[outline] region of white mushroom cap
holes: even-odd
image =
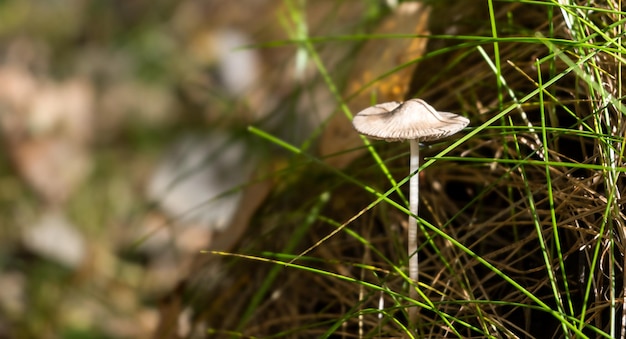
[[[469,120],[462,116],[447,112],[438,112],[431,106],[421,99],[412,99],[402,103],[394,101],[375,105],[361,111],[353,118],[353,126],[359,133],[372,138],[390,141],[400,141],[418,139],[422,141],[436,140],[456,133],[468,125]]]

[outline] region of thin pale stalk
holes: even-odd
[[[417,172],[419,168],[419,140],[410,140],[410,168],[409,195],[409,209],[411,213],[408,220],[408,238],[409,276],[417,286],[418,278],[418,274],[417,233],[418,228],[417,223],[419,192],[419,177]],[[409,319],[411,324],[415,324],[417,315],[417,307],[410,307],[408,311]],[[416,287],[411,286],[409,291],[409,297],[416,301],[417,295]]]

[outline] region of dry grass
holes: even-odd
[[[432,35],[448,34],[449,40],[430,39],[428,53],[448,49],[447,53],[420,61],[413,77],[413,85],[406,97],[420,96],[439,109],[466,113],[480,130],[447,154],[447,160],[428,163],[421,173],[421,218],[466,247],[462,248],[426,227],[420,241],[420,288],[424,295],[414,306],[421,305],[418,337],[570,337],[576,332],[592,337],[621,331],[621,304],[611,310],[611,303],[621,300],[623,281],[622,181],[623,110],[606,99],[607,92],[619,101],[624,95],[621,76],[624,65],[618,54],[596,53],[580,69],[598,76],[593,82],[602,83],[603,90],[591,88],[589,80],[574,72],[560,56],[539,64],[540,82],[536,60],[557,51],[548,44],[529,43],[537,31],[548,37],[573,40],[581,35],[566,25],[558,8],[540,4],[498,3],[491,21],[484,1],[436,5],[431,15]],[[216,314],[224,314],[222,306],[204,314],[204,324],[216,331],[229,330],[256,337],[406,337],[403,293],[407,290],[406,277],[402,276],[405,212],[383,201],[347,225],[357,236],[345,229],[314,248],[297,262],[304,267],[282,267],[249,320],[234,315],[241,315],[275,264],[225,257],[221,259],[229,265],[227,282],[206,295],[224,295],[225,284],[237,289],[220,305],[230,305],[224,321],[215,321]],[[243,240],[242,252],[263,256],[282,250],[274,244],[286,243],[300,226],[322,191],[331,195],[295,252],[299,253],[320,240],[377,198],[364,192],[363,187],[342,180],[331,170],[313,161],[286,190],[277,192],[256,216],[255,231]],[[342,172],[382,193],[389,188],[371,158],[365,155]],[[397,181],[405,179],[407,146],[378,144],[374,145]],[[493,23],[499,26],[498,54],[502,83],[474,46],[479,45],[494,59],[494,44],[485,40],[457,39],[452,36],[490,36]],[[489,126],[484,123],[562,72],[567,72],[540,95],[536,94]],[[561,46],[571,59],[583,58],[594,49],[576,44]],[[607,26],[624,18],[616,13],[593,12],[590,19]],[[426,158],[438,154],[443,148],[436,144],[426,150]],[[622,33],[619,25],[604,32],[613,38]],[[381,294],[384,300],[384,317],[376,311]],[[589,6],[617,7],[617,2]],[[541,307],[528,294],[545,303]],[[485,266],[478,256],[498,270]],[[394,193],[388,197],[403,203]],[[601,44],[604,38],[588,41]],[[505,275],[519,285],[508,283]],[[529,37],[515,40],[505,37]]]

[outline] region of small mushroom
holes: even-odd
[[[449,136],[456,133],[468,125],[469,119],[453,113],[443,112],[438,112],[431,106],[421,99],[413,99],[403,102],[390,102],[374,105],[359,112],[353,119],[353,126],[359,133],[372,138],[390,141],[401,141],[408,140],[410,144],[410,163],[409,202],[411,214],[408,221],[408,239],[409,277],[417,283],[418,275],[417,236],[417,222],[419,189],[417,172],[419,168],[419,142],[435,140]],[[412,288],[409,296],[416,297],[416,290]]]

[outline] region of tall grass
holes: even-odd
[[[310,231],[310,237],[281,235],[289,242],[282,250],[261,252],[263,245],[251,246],[244,258],[273,264],[252,301],[237,327],[237,334],[262,336],[429,337],[625,337],[624,304],[624,216],[622,210],[624,134],[626,130],[623,79],[626,50],[623,39],[626,16],[619,1],[589,1],[582,5],[572,1],[490,1],[434,2],[431,16],[447,29],[433,28],[426,53],[363,84],[358,91],[376,99],[375,87],[406,67],[417,65],[407,97],[423,97],[437,109],[461,112],[473,121],[464,136],[424,147],[427,155],[420,168],[422,187],[420,225],[420,282],[416,285],[406,274],[403,221],[410,214],[405,197],[407,145],[394,145],[362,140],[362,147],[342,149],[338,154],[360,153],[349,167],[333,167],[310,147],[310,140],[299,146],[254,125],[248,130],[261,140],[279,146],[291,154],[292,160],[286,170],[297,178],[281,193],[299,200],[259,212],[258,219],[268,221],[267,213],[285,213],[288,222],[275,222],[283,217],[274,216],[272,232],[291,232],[280,227],[298,225]],[[354,112],[347,101],[357,94],[343,91],[344,79],[337,79],[318,51],[345,41],[359,43],[380,39],[418,39],[418,35],[308,35],[305,7],[299,2],[285,1],[291,23],[285,25],[293,39],[265,45],[296,47],[299,60],[313,65],[347,123]],[[420,309],[417,328],[407,328],[407,306]],[[419,297],[414,300],[408,298],[410,288],[418,289]],[[349,58],[365,58],[357,51]],[[445,13],[467,13],[458,18]],[[358,102],[363,109],[372,102]]]

